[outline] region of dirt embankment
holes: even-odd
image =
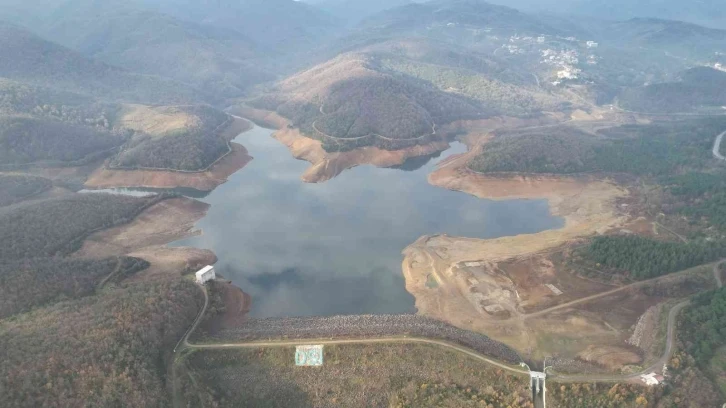
[[[130,223],[95,233],[86,239],[82,247],[74,256],[91,258],[127,255],[141,258],[150,262],[152,266],[131,279],[136,280],[147,280],[160,279],[171,274],[178,274],[206,265],[215,263],[217,259],[211,251],[192,248],[169,248],[165,244],[198,234],[193,225],[205,215],[209,207],[207,204],[187,198],[176,198],[162,201],[146,210]]]
[[[232,151],[205,171],[199,172],[162,171],[144,170],[116,170],[108,169],[105,165],[99,168],[91,174],[85,184],[86,188],[97,189],[121,187],[170,188],[191,188],[203,191],[210,191],[227,181],[230,176],[244,167],[253,159],[244,146],[234,143],[230,143]],[[250,128],[250,124],[245,120],[237,118],[224,132],[224,136],[230,140],[240,133]]]
[[[273,137],[288,147],[294,157],[298,159],[308,161],[312,166],[300,177],[304,182],[313,183],[323,182],[331,179],[348,169],[367,164],[379,167],[391,167],[404,163],[407,159],[431,154],[445,150],[449,147],[449,143],[444,141],[438,141],[427,144],[399,150],[388,151],[374,147],[366,147],[344,152],[326,152],[322,146],[322,142],[302,135],[298,129],[289,127],[289,121],[276,113],[245,107],[236,107],[231,111],[235,114],[242,115],[262,125],[279,129],[274,133]]]

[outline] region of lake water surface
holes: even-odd
[[[198,224],[204,235],[173,243],[177,246],[191,246],[213,250],[219,257],[216,270],[253,297],[252,315],[259,317],[415,312],[413,297],[406,291],[401,269],[403,249],[423,235],[443,233],[459,236],[489,238],[537,232],[564,226],[562,219],[550,216],[546,200],[489,201],[431,186],[426,179],[438,162],[453,154],[465,152],[465,146],[457,142],[439,157],[410,160],[399,169],[381,169],[370,166],[363,166],[348,170],[333,180],[320,184],[305,184],[299,178],[310,164],[294,159],[286,147],[271,137],[272,130],[256,127],[234,140],[246,147],[254,160],[217,189],[200,199],[212,205],[207,215]]]

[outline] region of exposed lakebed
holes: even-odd
[[[346,171],[336,178],[321,184],[306,184],[299,177],[310,164],[292,158],[286,147],[271,137],[273,130],[257,127],[236,137],[235,141],[245,146],[254,160],[201,200],[212,205],[208,213],[196,226],[203,231],[202,235],[176,242],[173,246],[190,246],[213,250],[219,257],[216,270],[251,295],[253,300],[251,315],[258,317],[301,316],[348,314],[389,314],[415,312],[414,299],[406,290],[401,268],[403,249],[423,235],[442,234],[480,238],[491,238],[538,232],[563,226],[563,219],[550,215],[547,200],[520,200],[492,201],[431,186],[426,177],[442,159],[467,151],[459,142],[438,157],[430,157],[429,161],[414,159],[395,169],[383,169],[365,165]]]

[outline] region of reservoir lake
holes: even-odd
[[[427,181],[427,177],[441,160],[466,151],[466,146],[457,142],[440,156],[412,159],[397,168],[356,167],[323,184],[306,184],[299,177],[311,164],[293,158],[286,147],[271,137],[273,130],[256,127],[236,137],[235,141],[245,146],[255,159],[207,196],[176,190],[211,204],[208,214],[196,226],[203,231],[202,235],[176,242],[172,246],[190,246],[213,250],[218,257],[217,271],[252,296],[252,317],[269,317],[353,314],[415,313],[414,298],[406,290],[401,268],[403,249],[423,235],[442,234],[480,238],[492,238],[537,232],[563,227],[564,220],[550,215],[547,200],[520,200],[492,201],[432,186]]]

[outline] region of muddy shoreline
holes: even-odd
[[[236,143],[230,142],[231,151],[212,165],[207,170],[198,172],[187,172],[156,170],[133,170],[111,169],[107,167],[105,163],[91,174],[85,182],[85,187],[89,189],[128,188],[156,188],[161,189],[190,188],[202,191],[210,191],[227,181],[230,176],[243,168],[253,159],[244,146]],[[251,128],[251,124],[247,120],[240,118],[236,118],[223,132],[223,137],[229,140]]]

